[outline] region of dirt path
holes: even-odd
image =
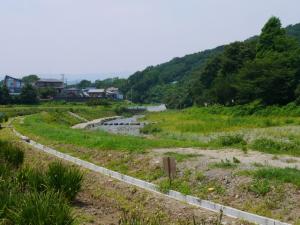
[[[270,154],[263,153],[255,151],[249,151],[245,153],[239,150],[233,149],[208,150],[188,148],[175,148],[171,149],[155,149],[151,151],[156,155],[161,155],[167,152],[174,152],[184,154],[197,154],[201,155],[193,160],[189,161],[189,165],[194,165],[200,164],[203,166],[207,165],[210,163],[218,162],[222,160],[232,160],[234,157],[241,161],[241,165],[247,167],[251,167],[255,164],[258,164],[266,166],[278,167],[283,168],[287,167],[294,168],[300,168],[300,158],[291,156],[279,155],[277,156]]]

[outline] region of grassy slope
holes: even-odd
[[[201,134],[205,134],[209,133],[218,132],[234,131],[246,128],[260,128],[272,126],[280,126],[288,124],[300,124],[300,118],[295,117],[277,116],[256,116],[252,115],[246,116],[239,116],[220,114],[216,114],[210,113],[204,108],[198,108],[189,108],[185,110],[179,111],[174,110],[161,113],[151,113],[146,116],[146,120],[157,122],[160,128],[165,132],[192,133]]]
[[[185,147],[189,146],[200,147],[204,145],[197,142],[188,142],[164,139],[165,140],[157,139],[151,139],[129,136],[125,136],[115,135],[100,131],[89,131],[75,130],[70,128],[68,122],[73,123],[73,119],[70,119],[65,113],[58,115],[44,112],[44,113],[27,116],[22,123],[15,123],[18,130],[34,139],[38,139],[43,142],[52,142],[64,144],[71,144],[84,147],[93,148],[104,150],[118,150],[142,152],[147,149],[156,148],[179,147]]]

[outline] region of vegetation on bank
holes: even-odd
[[[100,130],[96,131],[78,130],[73,129],[69,126],[74,125],[74,119],[65,113],[57,113],[43,112],[43,113],[27,116],[21,124],[15,121],[15,125],[18,130],[32,138],[46,143],[57,142],[63,144],[69,144],[102,150],[117,150],[133,152],[142,152],[147,149],[156,148],[179,147],[201,147],[206,145],[198,142],[167,139],[160,140],[159,138],[153,139],[142,137],[126,136],[122,136],[108,133]]]
[[[70,225],[75,224],[75,218],[71,208],[70,203],[76,196],[81,187],[82,178],[82,174],[78,169],[64,165],[58,162],[51,163],[47,171],[30,168],[26,168],[22,166],[24,157],[24,152],[16,144],[0,140],[0,224],[19,224],[46,225],[50,224],[65,225]]]

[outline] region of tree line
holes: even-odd
[[[145,69],[130,76],[124,88],[126,95],[135,102],[143,103],[160,102],[166,103],[170,108],[183,108],[195,105],[208,105],[215,104],[230,105],[245,104],[256,101],[264,105],[272,105],[274,104],[283,105],[293,101],[300,102],[300,88],[299,84],[300,68],[300,56],[299,52],[300,34],[300,24],[289,26],[285,29],[282,26],[279,18],[271,17],[262,29],[261,34],[242,42],[236,42],[214,49],[186,56],[182,58],[176,58],[167,63]]]

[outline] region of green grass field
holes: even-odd
[[[70,126],[76,124],[76,119],[65,113],[54,113],[44,112],[42,113],[26,116],[22,123],[18,123],[18,119],[14,124],[18,130],[23,133],[34,139],[37,139],[42,142],[47,143],[51,142],[65,144],[70,144],[94,149],[105,150],[114,150],[142,152],[147,149],[156,148],[181,147],[201,147],[206,145],[199,142],[185,141],[168,139],[164,139],[154,138],[156,139],[130,136],[123,136],[111,134],[101,131],[74,130]]]

